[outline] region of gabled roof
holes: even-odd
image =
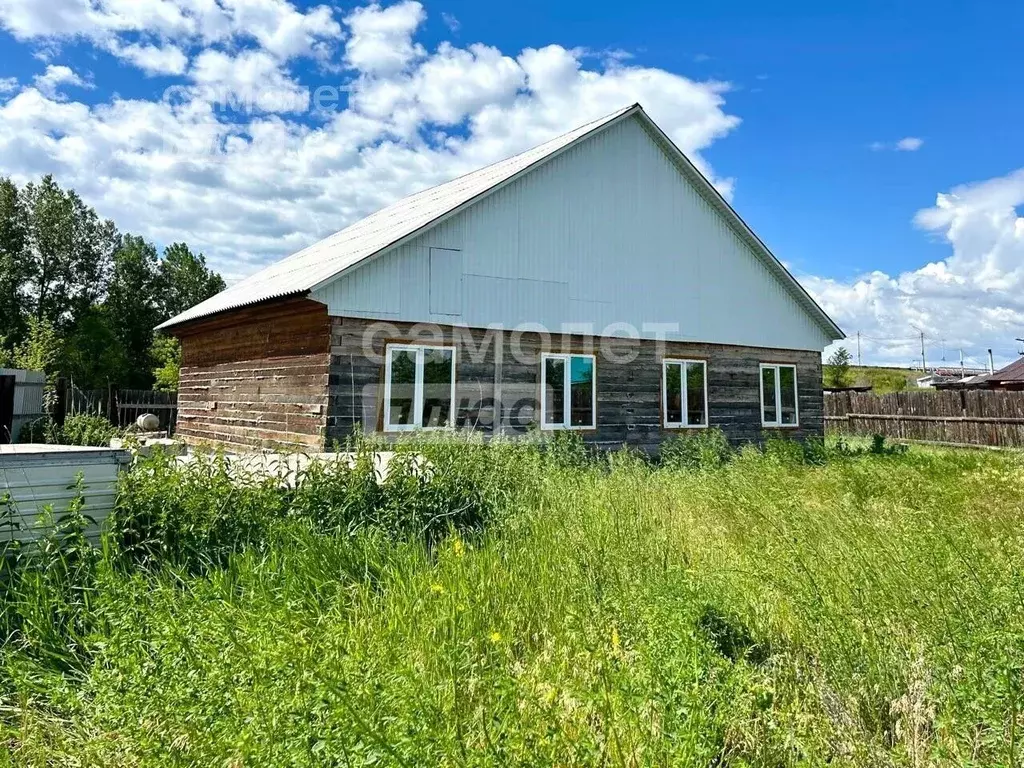
[[[589,137],[635,115],[651,136],[675,162],[679,169],[719,211],[768,268],[783,282],[801,305],[832,338],[843,338],[844,334],[701,173],[647,115],[638,103],[589,123],[529,150],[442,184],[408,196],[351,225],[345,229],[260,271],[160,325],[157,329],[166,329],[226,311],[286,296],[304,295],[363,262],[407,241],[524,175]]]

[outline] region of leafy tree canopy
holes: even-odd
[[[163,282],[163,291],[161,308],[165,319],[173,317],[224,290],[226,286],[221,276],[207,268],[203,254],[193,254],[185,243],[174,243],[165,250],[164,257],[160,265],[160,272]]]
[[[83,388],[100,388],[110,382],[122,387],[177,386],[176,341],[156,338],[153,329],[158,324],[225,289],[223,278],[207,267],[204,255],[193,253],[185,243],[172,243],[159,258],[157,247],[140,236],[119,232],[112,220],[104,220],[72,190],[64,190],[50,175],[21,187],[9,179],[0,177],[0,362],[44,371],[50,379],[69,375]]]

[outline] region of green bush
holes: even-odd
[[[63,427],[59,429],[49,416],[44,416],[23,425],[19,432],[18,443],[55,444],[102,447],[109,446],[110,440],[122,432],[105,418],[100,416],[84,414],[77,414],[67,418]]]
[[[38,444],[55,444],[59,442],[58,436],[60,432],[49,416],[43,416],[39,418],[23,424],[19,431],[18,438],[18,442],[23,444],[27,443]]]
[[[579,468],[587,465],[592,457],[581,435],[577,432],[569,430],[556,430],[542,434],[541,445],[546,459],[551,465],[565,468]]]
[[[711,429],[696,430],[675,435],[666,440],[661,447],[661,462],[665,467],[693,469],[711,469],[719,467],[728,462],[734,452],[727,438],[722,430],[716,427]]]
[[[390,447],[391,461],[384,464],[378,445],[369,440],[357,441],[354,454],[341,454],[337,459],[313,461],[295,476],[284,470],[269,473],[241,462],[232,463],[224,456],[195,455],[187,465],[161,453],[139,461],[134,470],[123,477],[109,531],[120,555],[128,561],[146,566],[170,562],[193,570],[223,564],[231,554],[249,548],[266,549],[276,523],[285,519],[302,521],[315,531],[334,535],[376,530],[393,539],[437,540],[452,531],[478,533],[536,484],[536,473],[524,468],[537,449],[510,444],[487,446],[459,437],[429,441],[413,440]]]
[[[63,427],[58,433],[62,444],[78,446],[108,447],[111,440],[119,434],[120,430],[105,418],[97,415],[77,414],[67,418]]]
[[[38,522],[38,529],[44,532],[38,538],[24,541],[15,536],[0,542],[0,639],[13,643],[27,656],[62,672],[82,668],[87,663],[89,652],[87,637],[93,625],[91,605],[100,553],[87,539],[86,532],[91,526],[95,532],[96,520],[84,512],[84,486],[81,474],[74,488],[75,494],[67,508],[59,512],[48,506]],[[17,512],[9,497],[0,500],[0,529],[15,530]]]

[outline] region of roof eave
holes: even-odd
[[[183,319],[179,319],[188,312],[183,313],[162,323],[154,328],[155,331],[168,332],[173,334],[174,330],[181,331],[194,324],[206,322],[224,315],[224,314],[259,305],[308,296],[311,291],[305,290],[299,290],[268,297],[247,301],[209,313]]]

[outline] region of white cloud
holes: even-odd
[[[184,48],[200,45],[229,44],[250,40],[283,61],[300,56],[323,58],[330,55],[332,43],[340,39],[342,30],[330,7],[323,4],[301,12],[290,0],[45,0],[0,0],[0,26],[19,40],[36,42],[45,48],[60,40],[84,39],[152,74],[179,74],[185,69]]]
[[[1024,220],[1015,209],[1024,203],[1024,168],[1006,176],[963,186],[938,195],[935,206],[919,211],[913,220],[923,231],[942,237],[953,251],[946,259],[894,276],[878,271],[847,282],[808,276],[802,281],[849,334],[860,332],[869,339],[863,345],[872,359],[905,363],[919,356],[919,344],[914,326],[925,331],[931,360],[940,357],[943,344],[948,351],[963,348],[973,360],[983,363],[986,348],[993,348],[1000,359],[1009,360],[1016,350],[1012,340],[1024,330]]]
[[[285,61],[298,56],[324,56],[329,52],[321,45],[340,38],[342,30],[340,24],[334,20],[332,9],[325,5],[312,8],[305,13],[300,12],[289,2],[282,0],[221,0],[230,21],[231,32],[237,36],[251,36],[266,50]]]
[[[868,147],[873,151],[899,151],[914,152],[920,149],[924,145],[924,140],[918,137],[905,137],[895,142],[889,143],[878,141],[872,142]]]
[[[117,45],[114,51],[117,56],[131,63],[148,75],[180,75],[184,73],[188,64],[188,57],[179,47],[172,45],[163,46],[131,44],[123,46]]]
[[[6,94],[18,90],[19,86],[19,82],[17,78],[13,77],[7,78],[0,78],[0,95]]]
[[[452,34],[457,34],[461,27],[461,23],[455,15],[447,12],[442,12],[441,16],[445,25]]]
[[[413,0],[405,0],[400,3],[384,8],[376,4],[354,10],[344,21],[351,30],[351,36],[346,46],[346,61],[349,66],[371,76],[384,76],[402,71],[414,60],[423,56],[425,52],[422,46],[413,41],[412,36],[425,18],[424,6]]]
[[[89,89],[96,87],[90,81],[84,80],[69,67],[49,65],[44,73],[35,77],[33,82],[36,88],[49,99],[56,100],[63,100],[64,96],[59,92],[60,86],[68,86]]]
[[[305,112],[308,108],[309,97],[307,91],[281,70],[276,59],[262,51],[244,51],[235,56],[208,49],[197,57],[188,76],[197,84],[190,95],[213,104],[219,109],[252,112]]]
[[[461,48],[445,44],[430,53],[414,39],[424,11],[414,2],[385,8],[370,6],[350,13],[345,60],[354,69],[348,105],[329,113],[295,116],[290,99],[300,100],[322,83],[299,82],[280,57],[265,48],[197,51],[178,85],[176,99],[153,101],[113,98],[93,105],[53,99],[31,87],[0,103],[0,166],[23,182],[50,171],[123,228],[163,243],[185,240],[207,253],[215,267],[235,279],[339,229],[399,197],[522,150],[627,104],[641,101],[684,151],[714,179],[700,152],[740,123],[724,111],[725,83],[695,81],[652,67],[584,63],[583,53],[556,46],[506,53],[481,43]],[[190,34],[213,37],[226,33],[207,22],[220,18],[211,9],[228,7],[226,0],[179,0],[174,5],[196,22]],[[224,110],[252,95],[256,98],[254,111]],[[165,28],[175,27],[177,16],[149,15]],[[109,0],[101,5],[109,14],[124,9]],[[142,23],[127,15],[118,17],[125,25]],[[717,181],[728,192],[730,181]],[[44,16],[31,23],[50,23]]]

